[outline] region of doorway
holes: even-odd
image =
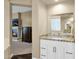
[[[30,6],[26,6],[14,4],[11,4],[11,34],[12,32],[11,37],[11,51],[12,55],[11,59],[24,59],[29,58],[27,59],[32,59],[32,7]]]

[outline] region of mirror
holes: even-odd
[[[62,32],[64,34],[71,34],[72,35],[74,31],[74,22],[73,13],[68,13],[66,14],[62,14],[50,16],[48,18],[48,33],[57,32]]]

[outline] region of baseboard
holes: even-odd
[[[10,57],[11,59],[13,56],[13,54],[11,54]]]

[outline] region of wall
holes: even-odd
[[[47,15],[48,17],[47,12],[47,7],[44,3],[40,2],[39,5],[38,13],[40,14],[38,15],[39,21],[39,33],[40,35],[47,34]]]
[[[5,0],[4,3],[4,9],[5,7],[4,11],[5,15],[4,13],[4,34],[5,32],[4,39],[4,55],[5,53],[4,57],[5,56],[4,58],[6,59],[10,59],[10,54],[9,56],[10,50],[9,52],[10,42],[10,7],[9,0]],[[7,53],[7,51],[8,51],[8,52]]]
[[[38,51],[39,45],[39,41],[38,37],[39,39],[38,28],[38,0],[32,0],[32,33],[33,31],[32,36],[32,56],[36,58],[37,57],[38,59],[39,55],[39,49]]]
[[[32,26],[32,12],[24,12],[26,13],[21,13],[22,26],[25,27]],[[18,18],[18,13],[13,13],[12,15],[12,19],[17,18]]]
[[[31,27],[32,25],[32,12],[27,12],[25,13],[21,13],[22,25],[24,27],[29,27],[27,26]]]
[[[5,34],[4,37],[5,41],[4,39],[5,43],[4,41],[5,44],[5,48],[4,46],[5,49],[9,47],[7,46],[11,46],[8,44],[9,42],[8,38],[9,40],[10,38],[10,11],[9,13],[10,9],[10,6],[8,0],[5,0],[4,8],[5,6],[4,14],[5,12],[4,17],[4,27],[5,25],[4,30]]]
[[[12,19],[18,18],[18,13],[12,13]]]
[[[21,13],[22,26],[25,27],[27,27],[30,26],[28,27],[32,26],[32,12],[24,12],[26,13]],[[12,19],[18,18],[18,13],[12,13]]]
[[[71,2],[67,1],[69,2],[63,2],[56,4],[52,5],[48,5],[48,13],[49,17],[51,15],[61,14],[66,13],[73,13],[74,11],[74,1],[69,1]]]
[[[32,3],[32,32],[33,30],[32,36],[32,40],[33,38],[32,43],[32,50],[33,54],[32,52],[33,57],[38,58],[40,57],[40,49],[39,51],[40,47],[39,49],[40,45],[40,39],[39,38],[41,34],[46,34],[47,30],[47,10],[45,4],[44,6],[44,2],[43,4],[40,0],[33,0]]]

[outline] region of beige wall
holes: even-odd
[[[35,57],[39,57],[39,41],[38,37],[39,39],[38,28],[38,0],[32,0],[32,33],[33,31],[32,36],[32,56]]]
[[[25,13],[21,13],[22,25],[23,27],[27,27],[30,26],[31,28],[32,24],[32,12],[27,12]]]
[[[4,7],[5,9],[4,9],[4,12],[5,14],[4,14],[4,32],[5,32],[5,35],[4,35],[4,51],[5,51],[4,53],[5,53],[5,57],[4,57],[5,59],[9,59],[10,56],[9,56],[10,51],[7,50],[10,45],[10,4],[9,4],[9,0],[6,0],[4,1]],[[6,50],[9,52],[6,52]],[[5,52],[6,52],[6,53]]]
[[[69,2],[62,2],[58,4],[50,5],[48,7],[48,13],[49,17],[51,15],[61,14],[66,13],[73,13],[74,11],[74,1],[69,1],[71,2],[67,1]]]
[[[33,35],[32,40],[33,38],[32,43],[32,49],[33,55],[32,53],[33,57],[38,58],[40,57],[40,49],[39,51],[40,47],[39,49],[40,43],[39,35],[40,36],[42,34],[46,34],[47,30],[47,10],[45,5],[41,2],[39,1],[41,0],[33,0],[32,3],[32,17],[33,15],[32,20],[32,29],[33,33],[32,37]]]
[[[28,27],[32,26],[32,12],[24,12],[26,13],[21,13],[22,26],[25,27],[27,27],[30,26]],[[12,19],[18,18],[18,13],[12,13]]]
[[[12,13],[12,19],[18,18],[18,13]]]
[[[4,11],[5,15],[4,13],[4,27],[5,25],[4,30],[5,33],[4,38],[4,44],[5,42],[4,47],[5,45],[4,49],[9,48],[7,47],[11,45],[9,44],[10,42],[9,43],[10,39],[9,41],[10,37],[10,5],[8,1],[9,0],[5,0],[4,9],[5,7]]]
[[[39,1],[39,6],[38,13],[39,25],[39,35],[47,34],[47,15],[48,17],[47,12],[47,7],[44,3],[40,2]]]

